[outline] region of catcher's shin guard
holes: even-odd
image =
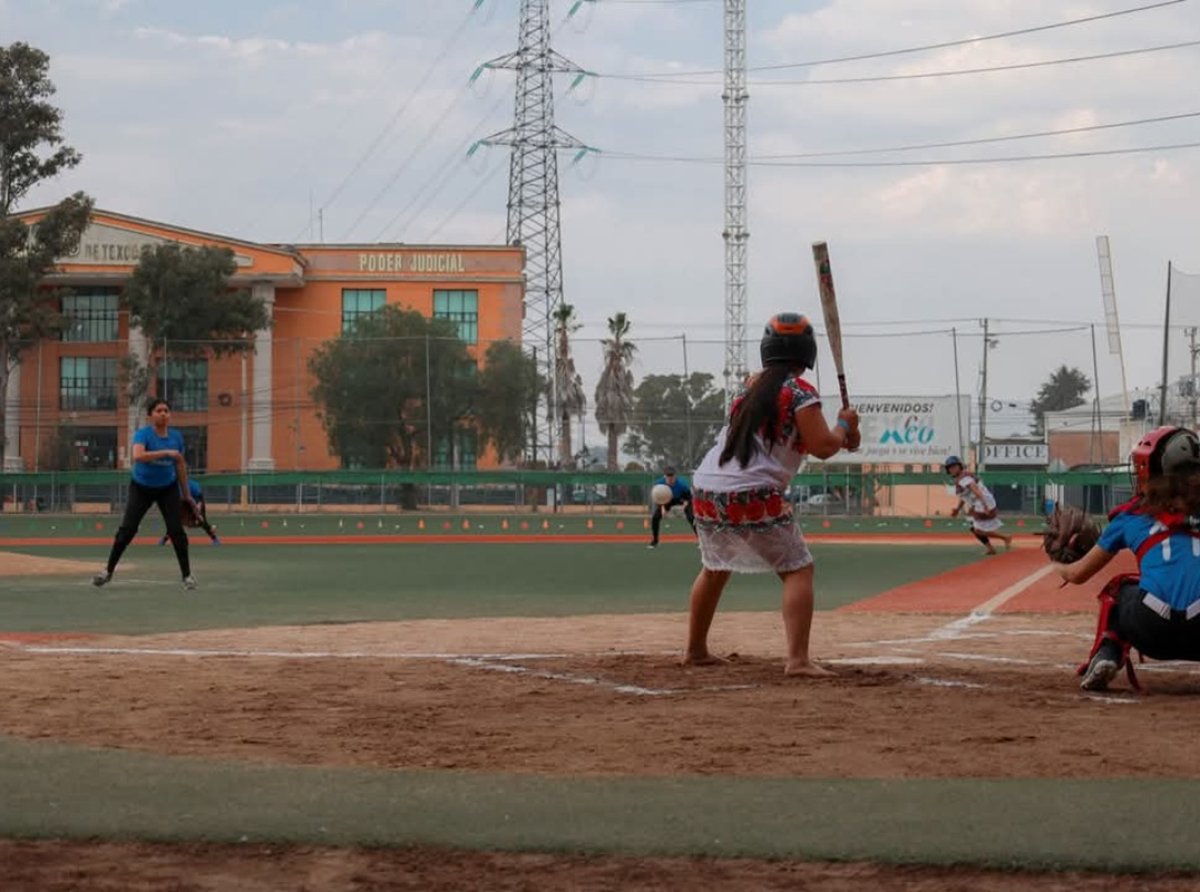
[[[1106,641],[1111,641],[1120,648],[1120,665],[1124,667],[1131,686],[1134,690],[1141,690],[1130,656],[1131,645],[1123,640],[1109,627],[1110,617],[1116,606],[1120,588],[1127,583],[1139,584],[1140,578],[1137,574],[1120,574],[1110,579],[1098,596],[1100,607],[1096,637],[1087,658],[1076,668],[1077,675],[1083,676],[1087,671],[1092,659]]]

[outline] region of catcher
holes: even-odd
[[[1110,514],[1110,521],[1093,545],[1096,529],[1071,511],[1059,513],[1046,534],[1045,548],[1055,562],[1055,569],[1067,583],[1084,583],[1106,566],[1120,549],[1129,548],[1137,558],[1139,573],[1114,576],[1100,594],[1100,613],[1096,638],[1088,660],[1078,668],[1084,691],[1103,691],[1124,666],[1132,686],[1138,688],[1129,654],[1131,647],[1154,659],[1200,661],[1200,438],[1188,429],[1166,426],[1147,433],[1130,455],[1136,480],[1136,497]]]
[[[991,542],[992,537],[1002,540],[1007,551],[1012,545],[1012,536],[1001,532],[1003,524],[999,517],[995,499],[991,492],[974,476],[965,470],[962,460],[956,454],[945,458],[944,468],[953,480],[958,501],[950,516],[955,518],[965,507],[970,518],[972,534],[984,545],[986,554],[994,556],[997,552]]]
[[[209,523],[206,514],[206,504],[201,486],[193,479],[189,478],[188,487],[194,506],[185,501],[181,503],[182,522],[185,527],[200,528],[208,535],[214,545],[220,545],[220,540],[216,533],[216,528]],[[165,535],[159,540],[159,546],[165,545],[169,537]]]

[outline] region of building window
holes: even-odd
[[[117,465],[117,427],[76,427],[64,426],[59,428],[42,456],[43,463],[50,469],[64,470],[116,469]]]
[[[450,435],[444,435],[436,441],[433,459],[433,470],[477,470],[478,433],[474,429],[460,428],[453,431],[453,446]],[[458,457],[453,454],[456,448]]]
[[[383,308],[386,302],[386,291],[382,289],[344,289],[342,293],[342,333],[352,333],[356,328],[359,318],[372,314]]]
[[[173,411],[191,412],[207,410],[208,406],[208,359],[172,359],[166,358],[159,364],[155,395],[168,400]]]
[[[115,410],[117,406],[117,359],[94,357],[60,357],[60,408],[65,410],[88,411]]]
[[[208,466],[207,445],[207,427],[178,427],[184,441],[184,456],[189,472],[206,470]]]
[[[106,342],[118,340],[118,289],[97,287],[62,296],[62,307],[65,325],[61,340],[69,342]]]
[[[476,344],[478,340],[478,292],[474,290],[434,290],[434,317],[446,319],[457,324],[459,338],[466,344]]]

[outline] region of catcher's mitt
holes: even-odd
[[[192,528],[199,527],[200,523],[200,519],[198,507],[194,501],[183,500],[181,503],[181,518],[184,526]]]
[[[1099,526],[1084,512],[1076,507],[1069,506],[1064,509],[1056,507],[1054,513],[1047,519],[1047,529],[1042,532],[1044,550],[1051,560],[1058,563],[1072,563],[1083,557],[1098,541],[1100,534]]]

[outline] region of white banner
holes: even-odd
[[[967,396],[902,396],[860,397],[851,395],[851,404],[860,413],[862,444],[857,453],[841,452],[831,461],[860,464],[941,464],[948,455],[961,455],[970,429],[970,412],[971,398]],[[824,412],[831,426],[835,421],[840,404],[839,396],[822,397]]]
[[[998,466],[1003,467],[1007,466],[1038,467],[1045,468],[1049,462],[1047,442],[1043,441],[989,441],[985,444],[984,455],[987,467]]]

